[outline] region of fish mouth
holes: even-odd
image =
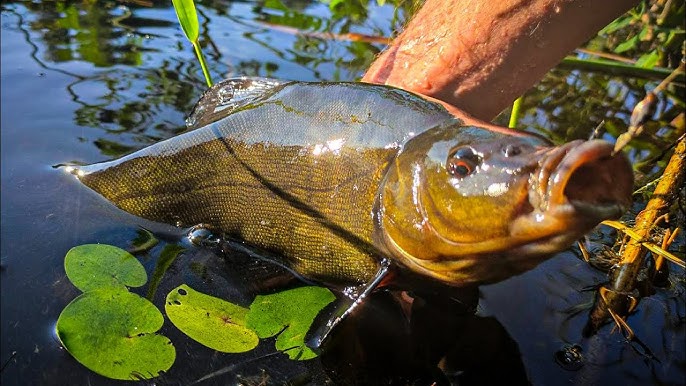
[[[623,154],[613,154],[613,147],[610,143],[600,140],[583,141],[577,140],[547,151],[540,159],[538,169],[530,176],[528,202],[531,211],[512,222],[511,231],[512,236],[526,236],[544,239],[548,235],[556,235],[565,243],[572,242],[602,221],[619,217],[630,207],[633,188],[633,175],[630,163]]]

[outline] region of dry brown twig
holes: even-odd
[[[636,242],[640,243],[645,248],[657,256],[666,259],[683,268],[686,268],[686,262],[666,250],[666,245],[669,246],[673,241],[672,237],[665,245],[664,241],[664,239],[661,247],[647,240],[642,236],[626,225],[618,221],[608,220],[603,222],[603,224],[609,226],[622,232]],[[679,229],[676,227],[672,234],[675,237]],[[667,233],[664,235],[668,237],[670,233],[670,229],[667,229]]]
[[[630,332],[624,318],[637,306],[629,299],[636,299],[636,289],[639,273],[644,264],[645,258],[649,250],[657,256],[662,256],[679,265],[684,267],[684,261],[661,248],[650,241],[652,232],[658,222],[665,220],[672,202],[678,193],[683,187],[686,174],[686,135],[682,135],[678,141],[673,154],[662,176],[645,208],[636,217],[635,226],[631,228],[618,222],[604,222],[620,230],[625,234],[620,253],[621,261],[613,272],[610,284],[600,289],[585,332],[592,335],[610,316],[623,331]],[[678,230],[670,231],[669,236],[663,237],[662,246],[666,246],[673,240]],[[632,303],[632,307],[627,307],[627,302]]]

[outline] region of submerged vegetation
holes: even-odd
[[[638,203],[648,201],[638,214],[624,219],[628,226],[605,222],[620,231],[612,249],[605,252],[615,261],[608,274],[608,283],[599,287],[596,301],[585,330],[586,335],[593,334],[610,318],[630,341],[639,343],[650,357],[650,351],[633,332],[627,319],[636,309],[641,298],[654,294],[657,288],[671,287],[684,279],[682,275],[669,277],[670,265],[683,269],[685,251],[683,232],[686,225],[685,150],[686,142],[685,127],[684,70],[686,62],[684,19],[686,3],[668,0],[644,2],[600,31],[599,36],[588,44],[583,54],[608,58],[610,72],[614,61],[629,64],[636,70],[633,80],[642,85],[646,96],[637,97],[626,130],[618,130],[618,125],[613,127],[617,143],[614,151],[619,151],[631,142],[633,149],[632,159],[637,177],[636,199]],[[645,82],[640,80],[646,75],[641,69],[658,70],[663,75],[661,81]],[[640,152],[648,146],[655,147],[657,151]]]

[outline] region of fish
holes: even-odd
[[[76,167],[72,171],[82,183],[128,213],[150,220],[187,227],[203,223],[260,251],[283,258],[289,268],[308,279],[324,283],[378,283],[378,271],[384,266],[454,288],[498,282],[531,269],[583,236],[603,220],[618,218],[632,205],[633,173],[627,157],[613,153],[613,146],[604,140],[576,140],[559,145],[526,131],[464,123],[436,101],[395,87],[355,82],[286,82],[256,78],[235,78],[218,83],[201,98],[190,118],[190,130],[114,160]]]

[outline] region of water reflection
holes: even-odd
[[[66,2],[30,2],[22,4],[35,16],[30,25],[31,30],[38,32],[42,40],[46,43],[43,55],[46,60],[57,63],[78,60],[87,61],[99,67],[109,67],[119,64],[134,66],[141,64],[143,47],[141,43],[144,35],[137,33],[135,28],[123,23],[132,16],[132,11],[127,6],[120,6],[115,2],[88,2],[75,4]],[[141,25],[149,20],[131,20],[134,25]]]
[[[23,3],[2,6],[4,11],[17,17],[17,27],[34,50],[32,58],[48,71],[56,71],[74,79],[64,87],[72,100],[80,106],[73,111],[75,125],[99,129],[83,136],[80,140],[93,143],[107,158],[117,156],[177,133],[184,128],[179,121],[195,102],[198,86],[188,79],[183,79],[183,63],[170,59],[162,60],[160,68],[147,68],[143,64],[145,56],[161,52],[148,40],[157,39],[144,30],[150,28],[169,28],[176,25],[169,21],[150,18],[133,17],[136,6],[130,9],[115,2],[89,2],[83,3],[55,2]]]
[[[27,43],[34,48],[33,59],[48,71],[56,71],[75,78],[65,89],[80,107],[74,111],[74,124],[103,131],[90,133],[81,140],[90,142],[107,157],[115,157],[176,134],[184,129],[181,120],[190,110],[203,89],[199,68],[187,43],[179,35],[176,18],[168,2],[128,2],[124,4],[114,1],[78,2],[37,2],[7,1],[2,10],[17,17],[16,28],[22,31]],[[210,58],[210,66],[216,80],[231,75],[280,77],[286,79],[320,80],[355,79],[369,65],[382,46],[363,42],[341,42],[291,33],[280,33],[274,25],[289,26],[305,31],[324,31],[338,33],[356,29],[368,33],[391,33],[387,30],[366,27],[368,3],[352,2],[334,8],[331,15],[324,16],[328,7],[319,3],[274,1],[242,4],[215,0],[200,7],[201,41]],[[398,20],[404,13],[398,10],[392,17]],[[220,15],[225,17],[224,21],[212,22]],[[250,46],[246,51],[233,48]]]
[[[442,293],[375,292],[345,321],[334,332],[326,346],[322,358],[324,368],[330,376],[343,384],[472,385],[498,384],[525,385],[529,383],[517,344],[498,321],[494,318],[475,315],[478,298],[478,288],[452,291],[452,297]]]
[[[574,139],[588,139],[595,128],[600,127],[600,131],[605,139],[612,141],[625,131],[634,106],[645,96],[645,91],[654,88],[657,82],[633,78],[621,78],[599,73],[564,70],[559,69],[550,72],[532,89],[525,94],[524,104],[528,110],[521,120],[521,127],[539,132],[556,143],[561,143]],[[663,152],[671,147],[683,132],[683,128],[674,127],[674,122],[680,114],[683,118],[683,108],[679,107],[679,102],[664,98],[652,120],[647,123],[644,134],[634,140],[628,149],[628,154],[639,171],[649,175],[645,178],[655,178],[654,174],[664,167],[656,163],[656,156],[664,156]],[[639,181],[637,186],[642,186],[646,181]]]

